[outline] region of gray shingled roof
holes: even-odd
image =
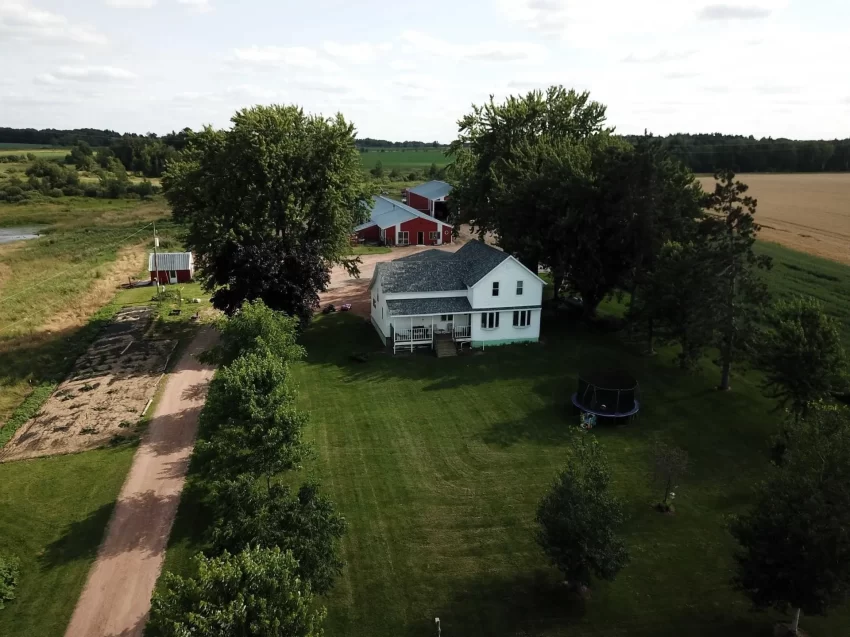
[[[390,316],[412,316],[462,313],[473,311],[467,297],[444,297],[440,298],[408,299],[388,300],[387,305]]]
[[[388,293],[429,292],[463,290],[473,285],[510,256],[506,253],[476,240],[471,240],[455,253],[436,250],[429,250],[392,261],[377,264],[370,287],[374,284],[379,272],[382,273],[382,292]]]

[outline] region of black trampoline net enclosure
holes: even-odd
[[[639,407],[639,385],[635,378],[625,370],[610,369],[606,370],[597,370],[580,374],[576,393],[573,398],[575,405],[582,410],[604,416],[630,416],[636,413]]]

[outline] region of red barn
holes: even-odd
[[[186,283],[192,281],[194,273],[194,264],[193,255],[190,251],[181,253],[149,253],[149,264],[150,280],[155,283],[158,270],[160,284],[179,283]]]
[[[447,205],[447,201],[453,186],[443,181],[433,180],[406,190],[407,198],[407,204],[413,208],[430,216],[440,219],[446,219],[448,215]]]
[[[353,229],[359,241],[382,242],[388,245],[440,245],[452,242],[452,226],[401,203],[383,196],[374,196],[370,220]]]

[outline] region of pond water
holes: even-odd
[[[25,240],[34,239],[39,237],[39,231],[43,228],[34,226],[29,226],[27,227],[14,227],[0,228],[0,244],[2,244]]]

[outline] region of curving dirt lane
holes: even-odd
[[[150,599],[161,568],[194,443],[199,416],[214,369],[197,361],[197,355],[214,344],[216,333],[212,328],[203,328],[184,353],[170,376],[148,430],[135,455],[132,466],[118,499],[104,539],[64,637],[141,637],[150,606]]]

